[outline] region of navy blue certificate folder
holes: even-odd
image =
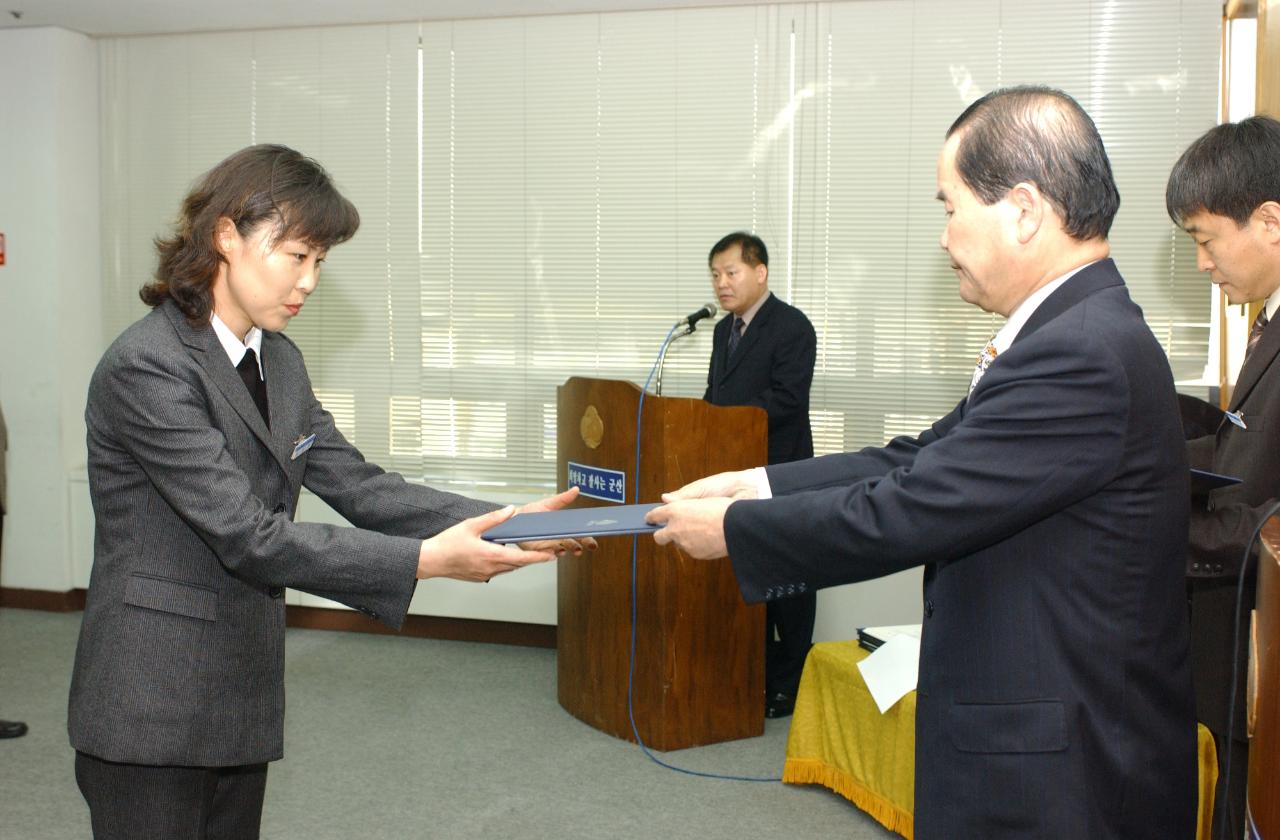
[[[525,542],[566,538],[615,536],[657,531],[658,527],[645,522],[644,515],[662,502],[633,505],[607,506],[518,514],[505,522],[488,530],[481,535],[484,539],[499,543]]]
[[[1198,494],[1207,493],[1214,489],[1240,483],[1242,479],[1235,477],[1191,468],[1191,484],[1192,492]]]

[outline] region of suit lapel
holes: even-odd
[[[1280,352],[1280,329],[1272,329],[1269,324],[1242,368],[1230,401],[1229,409],[1233,411],[1238,409]]]
[[[727,378],[748,354],[753,346],[757,343],[777,303],[777,297],[770,293],[770,296],[757,312],[751,323],[746,329],[735,352],[730,357],[726,349],[726,363],[721,379]],[[726,343],[728,334],[726,330]]]
[[[713,343],[712,354],[710,362],[709,391],[711,402],[719,404],[720,395],[729,365],[728,338],[731,329],[733,316],[731,314],[726,317],[722,317],[716,324],[712,339]]]
[[[263,332],[263,360],[267,389],[271,432],[274,439],[272,450],[278,461],[287,473],[293,473],[303,462],[292,459],[292,452],[297,442],[295,433],[300,429],[304,435],[312,431],[305,426],[305,418],[299,418],[298,413],[306,404],[294,385],[302,380],[299,372],[292,370],[286,362],[288,356],[280,351],[285,340],[276,334]],[[300,473],[296,478],[301,481]]]
[[[285,392],[286,378],[280,364],[280,356],[276,351],[275,335],[263,332],[262,356],[265,380],[268,397],[268,410],[272,434],[277,443],[287,441],[287,431],[292,428],[292,424],[287,422],[284,416],[287,412],[285,402],[287,398]]]
[[[1123,286],[1123,281],[1112,259],[1106,258],[1082,269],[1065,282],[1038,306],[1016,336],[1013,343],[1023,338],[1096,292],[1108,287]]]
[[[255,436],[272,454],[287,474],[289,465],[281,458],[280,450],[239,374],[231,364],[211,325],[192,326],[172,301],[164,303],[164,310],[178,335],[191,354]],[[273,405],[275,393],[272,389],[271,377],[267,377],[269,415],[275,420],[277,410]],[[265,357],[268,336],[264,332],[264,371],[267,364]]]
[[[1080,270],[1060,286],[1036,308],[1014,338],[1013,345],[1093,294],[1105,288],[1125,285],[1112,259],[1106,258]],[[961,414],[967,411],[968,396],[961,403]]]
[[[720,319],[716,324],[713,333],[713,341],[710,378],[713,391],[718,387],[724,375],[728,362],[727,339],[731,323],[731,316]]]

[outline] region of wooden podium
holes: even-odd
[[[1248,835],[1266,840],[1280,840],[1280,694],[1280,520],[1273,519],[1263,528],[1263,549],[1259,554],[1256,609],[1251,637],[1247,704],[1250,741],[1247,803],[1251,822],[1257,833]]]
[[[699,562],[642,534],[637,540],[635,661],[633,708],[636,726],[645,745],[664,751],[759,735],[763,732],[764,607],[744,604],[728,559]],[[566,710],[584,722],[613,736],[634,741],[627,701],[631,640],[632,538],[601,538],[597,551],[558,560],[558,700]],[[767,458],[767,420],[764,410],[752,407],[718,407],[697,399],[644,396],[639,501],[656,503],[662,493],[712,473],[764,465]],[[635,424],[641,389],[629,382],[572,377],[557,390],[557,487],[568,488],[568,462],[625,474],[625,503],[635,503]],[[576,506],[607,505],[611,503],[582,496]]]

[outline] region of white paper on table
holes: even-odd
[[[891,637],[879,648],[857,664],[867,686],[881,713],[884,713],[909,692],[915,689],[917,684],[920,640],[912,636],[903,634]]]

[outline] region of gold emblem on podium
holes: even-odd
[[[603,438],[604,426],[602,419],[594,405],[588,405],[580,421],[580,433],[583,440],[589,448],[594,449],[599,446]]]

